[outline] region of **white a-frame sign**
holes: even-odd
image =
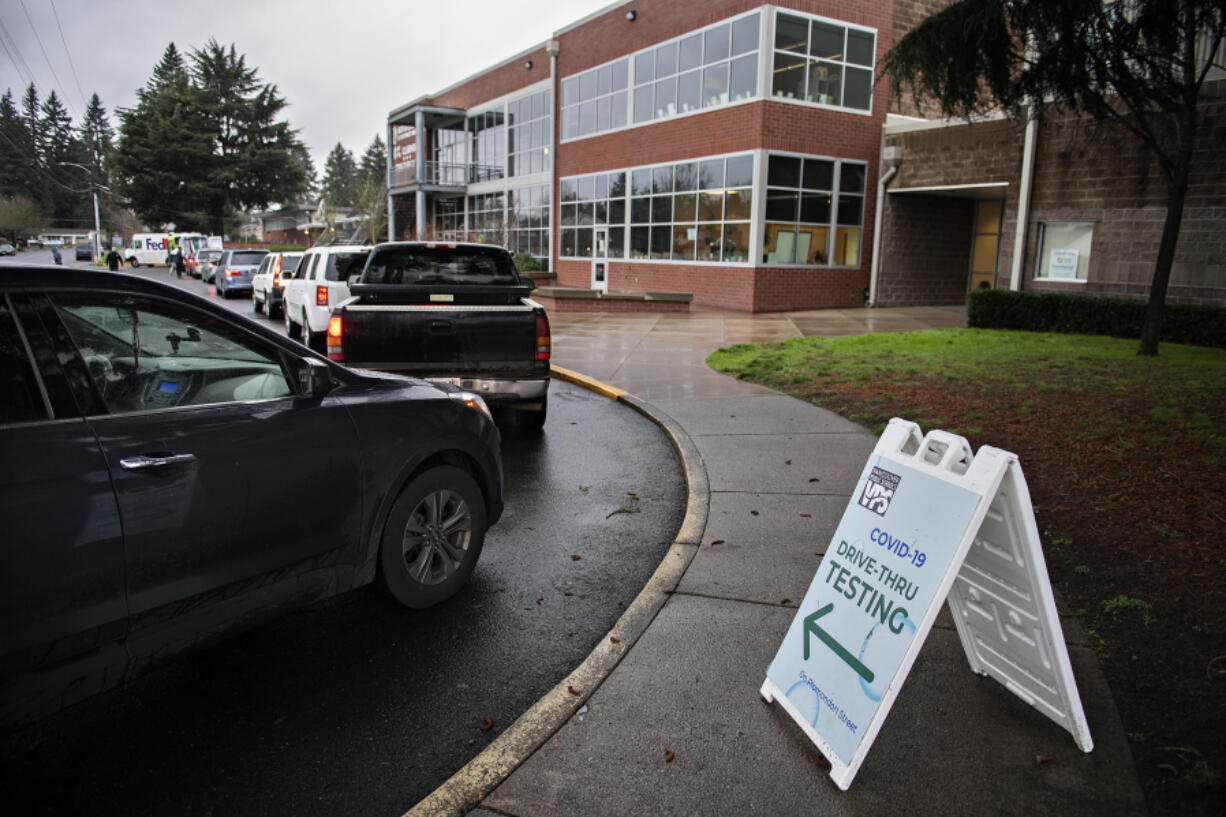
[[[866,757],[946,598],[972,670],[992,677],[1072,734],[1079,748],[1089,753],[1093,744],[1077,690],[1043,558],[1028,490],[1016,455],[985,445],[974,455],[966,439],[935,429],[922,438],[918,425],[897,418],[891,421],[870,457],[817,572],[773,662],[761,691],[767,701],[777,701],[831,762],[831,778],[845,791]]]

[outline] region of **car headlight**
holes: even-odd
[[[493,422],[492,414],[483,398],[474,393],[466,391],[448,393],[448,398],[461,402],[465,405],[481,413],[488,419]]]

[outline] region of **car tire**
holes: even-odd
[[[136,258],[132,258],[130,262],[131,268],[135,269],[139,268],[140,264]]]
[[[287,336],[292,339],[297,340],[301,338],[302,331],[301,326],[293,322],[288,309],[284,309],[284,318]]]
[[[309,327],[304,327],[304,333],[306,337],[306,344],[308,348],[321,354],[326,354],[327,350],[326,345],[326,334],[322,332],[315,332],[309,329]]]
[[[421,609],[442,602],[457,592],[468,579],[480,555],[486,530],[486,517],[484,499],[478,484],[469,473],[455,466],[438,466],[417,476],[403,489],[393,505],[383,530],[380,548],[380,567],[385,586],[396,600],[407,607]]]
[[[254,312],[258,314],[264,311],[262,303],[255,297],[254,290],[252,296],[252,307]]]

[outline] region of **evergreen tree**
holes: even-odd
[[[22,194],[30,196],[30,179],[33,161],[33,149],[29,142],[29,135],[22,118],[16,107],[11,90],[7,90],[0,98],[0,197],[6,197]]]
[[[114,190],[131,200],[132,207],[145,222],[157,226],[172,221],[179,230],[207,228],[203,214],[208,196],[208,176],[213,150],[213,141],[206,121],[195,108],[189,73],[181,56],[172,41],[144,87],[138,91],[138,102],[134,109],[121,109],[119,138],[112,156]]]
[[[361,158],[359,173],[360,179],[364,182],[373,182],[380,185],[384,183],[387,173],[387,150],[385,144],[377,133],[373,140]]]
[[[326,158],[324,173],[321,183],[321,194],[330,205],[348,207],[354,205],[357,177],[357,167],[353,154],[338,142]]]
[[[206,204],[210,222],[215,231],[220,230],[223,220],[237,210],[267,206],[272,201],[293,201],[305,191],[308,181],[296,149],[299,139],[288,123],[276,119],[287,103],[278,93],[275,85],[260,83],[255,68],[248,68],[244,56],[238,55],[233,44],[226,50],[211,38],[206,46],[191,53],[194,98],[212,136],[214,149],[207,177],[211,193]]]
[[[88,173],[72,166],[84,158],[69,115],[53,89],[41,105],[40,128],[42,139],[42,165],[51,181],[49,188],[52,209],[51,214],[54,221],[76,227],[92,226],[92,198],[89,194],[92,179]]]
[[[84,158],[83,164],[91,168],[97,181],[104,184],[108,178],[107,169],[107,159],[114,147],[115,132],[97,93],[93,93],[89,101],[83,119],[78,129],[78,139],[82,146]]]
[[[36,86],[30,83],[23,96],[20,118],[22,133],[21,151],[27,163],[23,175],[26,195],[43,211],[51,211],[53,207],[50,185],[45,175],[44,140],[43,136],[40,98]]]

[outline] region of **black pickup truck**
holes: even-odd
[[[520,277],[510,254],[499,246],[461,243],[393,242],[373,247],[359,278],[350,281],[350,297],[334,307],[327,334],[328,358],[353,367],[405,374],[450,383],[480,395],[493,406],[505,405],[521,413],[527,427],[539,430],[545,423],[550,372],[550,327],[544,309],[529,297],[534,284]]]

